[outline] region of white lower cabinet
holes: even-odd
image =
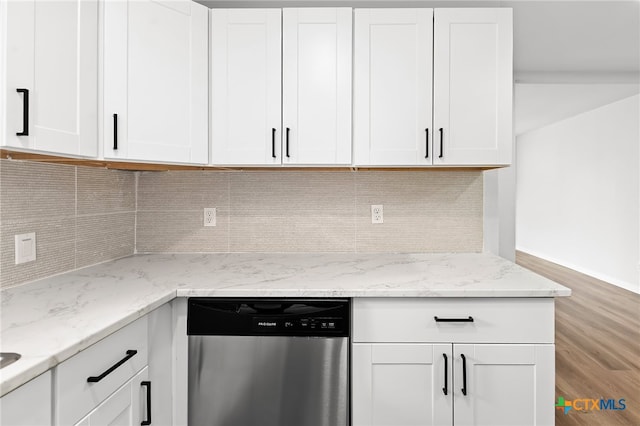
[[[54,383],[55,425],[94,424],[130,424],[131,419],[138,419],[142,410],[140,395],[143,391],[141,384],[141,380],[146,380],[148,359],[148,318],[144,316],[82,351],[58,365],[55,370]],[[123,423],[116,421],[121,416],[129,420]]]
[[[504,426],[533,425],[552,425],[554,421],[554,399],[555,345],[551,344],[528,345],[488,344],[471,345],[455,344],[453,348],[453,387],[454,425],[481,425]]]
[[[48,426],[52,424],[52,396],[51,387],[52,375],[49,370],[0,398],[0,425],[7,426]]]
[[[352,348],[352,387],[353,425],[399,426],[420,425],[451,424],[452,406],[451,398],[445,396],[439,388],[443,385],[444,364],[441,353],[451,352],[451,345],[413,344],[356,344]],[[447,371],[448,376],[450,381],[451,372]]]
[[[554,388],[553,299],[417,299],[413,298],[373,299],[353,299],[352,394],[353,426],[474,425],[508,426],[529,425],[552,425],[554,421]],[[522,332],[517,339],[511,335],[514,322]],[[517,307],[517,312],[504,307],[506,303]]]
[[[174,327],[172,303],[166,303],[148,314],[148,372],[149,380],[152,384],[151,401],[153,425],[160,426],[168,426],[173,425],[173,407],[174,403],[173,380],[174,357],[173,352],[173,340]]]
[[[143,370],[112,394],[89,414],[74,426],[114,425],[123,426],[146,424],[150,424],[149,407],[145,402],[146,398],[150,391],[150,382],[147,381],[148,375],[148,369],[146,366]]]

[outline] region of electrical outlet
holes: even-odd
[[[384,223],[383,212],[383,205],[371,205],[371,223],[374,224],[380,224]]]
[[[36,233],[28,233],[24,234],[15,235],[15,265],[28,262],[36,260]]]
[[[216,225],[216,208],[204,208],[204,226],[207,227],[215,227]]]

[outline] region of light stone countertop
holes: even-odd
[[[0,293],[0,352],[16,352],[22,355],[20,360],[0,370],[0,396],[7,393],[133,321],[176,297],[201,296],[242,297],[554,297],[571,295],[569,289],[494,255],[485,254],[256,254],[187,254],[137,255],[78,270],[5,290]]]

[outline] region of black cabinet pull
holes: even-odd
[[[146,386],[147,388],[146,400],[147,408],[147,419],[141,422],[141,426],[151,425],[151,382],[149,381],[142,381],[140,386]]]
[[[87,378],[87,382],[94,383],[99,382],[112,372],[131,358],[137,354],[137,350],[126,350],[126,356],[111,367],[107,370],[98,376],[91,376]]]
[[[290,157],[289,150],[289,136],[290,128],[286,128],[286,157],[288,158]]]
[[[113,149],[116,150],[118,149],[118,118],[117,114],[113,114],[113,129],[114,133],[113,140]]]
[[[466,358],[464,354],[461,354],[461,357],[463,362],[462,366],[463,370],[462,369],[463,379],[463,386],[461,390],[462,394],[466,396],[467,395],[466,372]]]
[[[436,316],[434,316],[434,320],[437,322],[474,322],[473,316],[469,316],[468,318],[440,318]]]
[[[275,141],[276,129],[274,128],[272,128],[272,158],[276,158],[275,149]]]
[[[441,128],[439,129],[440,137],[440,151],[439,158],[443,158],[443,128]]]
[[[429,157],[429,129],[427,128],[425,129],[426,133],[426,152],[425,159],[428,159]]]
[[[17,93],[23,93],[23,131],[15,133],[18,136],[29,136],[29,90],[24,88],[17,88]]]
[[[444,386],[442,390],[443,390],[444,395],[448,395],[448,360],[447,355],[443,353],[444,361]]]

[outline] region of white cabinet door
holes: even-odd
[[[435,9],[434,50],[434,137],[434,164],[451,165],[490,165],[511,164],[512,128],[512,9],[463,9]]]
[[[554,421],[554,360],[555,352],[554,345],[469,345],[455,344],[454,349],[454,372],[455,384],[454,417],[456,425],[490,425],[494,426],[543,425],[552,425]],[[466,390],[466,396],[461,390]]]
[[[148,420],[146,393],[150,391],[150,387],[146,385],[142,386],[143,381],[146,382],[148,373],[146,367],[135,376],[112,394],[90,413],[85,417],[75,424],[75,426],[135,426],[140,425],[143,421]]]
[[[4,426],[46,426],[52,424],[52,395],[51,388],[52,376],[50,371],[48,371],[30,381],[0,398],[0,424]]]
[[[284,8],[283,14],[283,164],[351,164],[351,130],[352,30],[352,8]]]
[[[281,9],[213,9],[211,16],[211,163],[226,165],[281,165],[281,148]]]
[[[352,344],[352,416],[354,426],[399,426],[452,425],[451,361],[451,344]],[[448,361],[445,365],[445,354]]]
[[[125,0],[104,2],[104,19],[103,146],[105,158],[131,160],[189,163],[208,163],[208,8],[189,0]]]
[[[172,316],[173,312],[170,303],[166,303],[148,314],[148,372],[149,380],[153,383],[152,402],[153,425],[169,425],[173,424],[174,385],[173,375],[174,367],[173,342],[174,323]]]
[[[97,0],[62,0],[53,2],[44,0],[5,1],[1,6],[2,28],[6,28],[4,45],[0,49],[5,49],[6,85],[3,100],[6,110],[3,145],[24,149],[53,153],[95,157],[98,151],[97,136],[97,87],[98,9]]]
[[[354,165],[431,165],[433,156],[432,143],[433,138],[432,121],[432,95],[433,9],[357,9],[355,13],[354,106]]]

